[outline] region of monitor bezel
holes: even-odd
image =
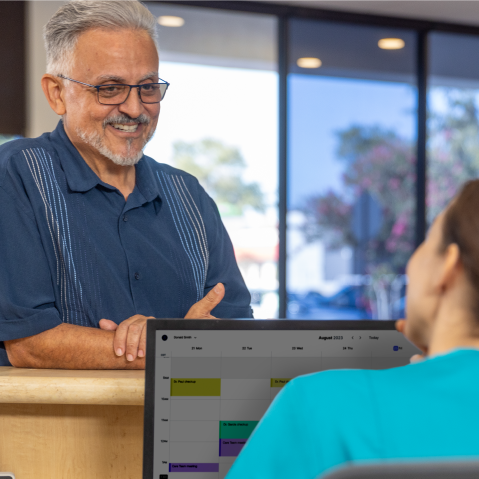
[[[244,320],[230,319],[151,319],[147,320],[147,347],[145,369],[144,424],[143,455],[143,479],[153,479],[154,447],[155,364],[156,352],[156,331],[167,330],[287,330],[340,330],[347,331],[368,330],[372,331],[379,330],[395,330],[395,321],[389,320],[288,320],[284,319],[276,320],[253,320],[248,318]]]

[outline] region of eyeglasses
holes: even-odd
[[[147,83],[139,85],[115,84],[93,85],[75,80],[59,74],[58,77],[96,89],[99,103],[106,105],[119,105],[125,102],[128,98],[132,88],[137,88],[139,96],[141,102],[147,104],[153,104],[158,103],[164,98],[166,91],[170,84],[167,82],[161,79],[161,83]]]

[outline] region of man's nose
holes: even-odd
[[[126,101],[118,106],[119,110],[120,111],[125,114],[132,118],[136,118],[140,116],[144,108],[141,102],[139,93],[138,88],[132,88],[128,97]]]

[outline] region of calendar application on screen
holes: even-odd
[[[297,376],[332,369],[354,368],[369,369],[381,369],[406,365],[417,350],[396,331],[329,331],[281,330],[264,331],[226,330],[174,331],[156,331],[155,394],[154,477],[161,479],[223,479],[249,437],[275,397],[290,380]]]

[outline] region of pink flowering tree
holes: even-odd
[[[351,215],[354,204],[363,192],[368,191],[381,206],[383,219],[381,228],[376,237],[370,240],[366,246],[366,254],[368,269],[365,273],[373,273],[379,266],[381,270],[398,273],[402,272],[405,264],[413,248],[414,234],[415,158],[411,144],[403,140],[393,133],[376,128],[368,128],[355,126],[339,134],[340,140],[339,157],[346,165],[342,179],[343,185],[341,192],[331,190],[324,194],[310,197],[307,201],[303,210],[307,218],[303,231],[308,241],[322,240],[331,249],[358,245],[352,229]]]
[[[428,211],[428,221],[431,222],[453,197],[464,182],[479,177],[479,112],[477,102],[477,92],[470,90],[454,90],[441,90],[445,98],[447,107],[446,113],[430,115],[429,130],[427,207]]]
[[[406,263],[414,248],[415,212],[415,144],[400,137],[394,132],[375,127],[354,126],[339,133],[338,160],[345,165],[340,192],[333,190],[308,198],[303,209],[307,219],[302,230],[307,241],[321,240],[331,249],[347,246],[356,247],[357,243],[352,230],[351,217],[353,206],[363,191],[371,193],[381,206],[383,214],[383,224],[377,236],[366,244],[367,273],[377,277],[389,273],[403,273]],[[452,89],[442,89],[438,92],[444,97],[446,107],[441,110],[429,113],[428,134],[427,208],[429,222],[441,211],[456,193],[461,184],[468,180],[479,176],[479,113],[477,103],[477,93],[473,91]]]

